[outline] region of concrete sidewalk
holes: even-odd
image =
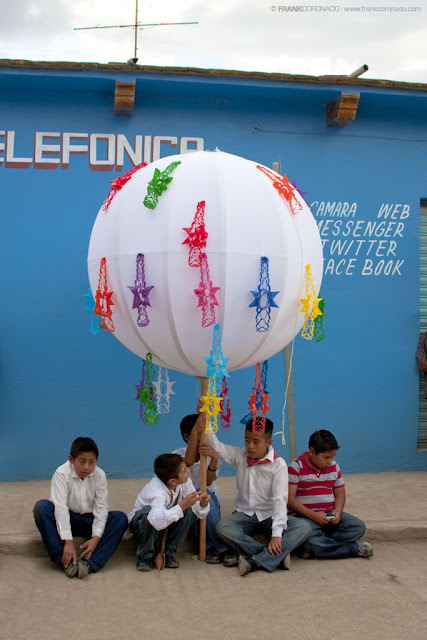
[[[427,472],[386,472],[375,474],[345,474],[347,501],[345,510],[363,520],[367,526],[366,539],[370,541],[406,541],[427,540]],[[32,509],[35,502],[43,498],[49,498],[50,490],[50,481],[30,481],[32,482],[0,483],[0,511],[2,515],[0,523],[0,553],[32,555],[46,555],[40,536],[33,519]],[[110,510],[121,510],[128,514],[133,506],[136,496],[148,479],[129,479],[125,480],[108,480]],[[226,516],[232,512],[236,492],[234,477],[218,479],[219,489],[223,496],[222,515]],[[135,543],[131,536],[125,535],[118,551],[135,554]],[[186,550],[190,550],[189,541]]]

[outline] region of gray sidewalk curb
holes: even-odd
[[[367,525],[367,530],[364,538],[370,542],[410,542],[427,540],[427,524],[423,525],[418,522],[401,524],[402,523],[386,523],[374,522]],[[39,535],[18,534],[9,534],[0,536],[0,554],[19,555],[38,557],[46,556],[46,551]],[[116,553],[135,556],[136,548],[136,543],[131,534],[125,534]],[[188,540],[181,546],[180,555],[186,552],[194,553],[192,542]],[[76,542],[80,541],[77,537]]]

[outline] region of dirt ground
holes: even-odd
[[[142,574],[136,570],[134,558],[126,554],[115,555],[101,572],[89,575],[85,580],[69,579],[45,557],[31,557],[19,555],[0,555],[0,640],[47,640],[82,637],[92,640],[129,640],[136,638],[162,640],[187,640],[210,638],[253,640],[257,639],[328,640],[400,640],[404,637],[422,638],[427,626],[427,543],[422,542],[375,542],[373,558],[323,561],[292,558],[291,571],[276,570],[273,574],[258,571],[241,578],[236,569],[203,564],[187,553],[182,557],[180,569]]]

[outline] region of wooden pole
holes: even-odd
[[[200,520],[199,559],[201,561],[206,561],[206,518]],[[200,455],[200,490],[202,493],[206,493],[207,487],[207,455]],[[204,377],[199,377],[201,384],[201,396],[206,396],[208,391],[208,378]],[[204,430],[200,437],[200,444],[206,444],[206,434]]]

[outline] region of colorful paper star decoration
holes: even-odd
[[[326,337],[323,325],[323,320],[325,313],[324,311],[325,307],[325,300],[322,298],[320,298],[319,306],[320,314],[316,317],[314,325],[314,336],[317,342],[322,341]]]
[[[188,263],[190,267],[201,267],[201,256],[205,248],[208,235],[205,229],[204,221],[205,201],[200,201],[197,205],[196,213],[191,228],[182,228],[187,234],[188,237],[184,240],[182,244],[189,244],[189,254]]]
[[[225,376],[230,377],[226,369],[226,364],[229,359],[224,357],[222,351],[220,326],[215,323],[213,337],[212,348],[209,357],[203,357],[207,363],[207,368],[206,377],[210,378],[216,375],[221,379]]]
[[[249,406],[252,413],[253,420],[252,431],[259,433],[264,433],[265,427],[266,412],[270,410],[267,403],[270,396],[264,392],[262,384],[260,363],[256,363],[255,377],[254,390],[253,394],[249,396],[250,403]],[[259,410],[257,405],[257,395],[260,394],[262,402]],[[261,416],[256,415],[258,410],[261,411]]]
[[[98,288],[95,297],[95,304],[94,313],[102,317],[100,325],[103,330],[109,332],[114,332],[114,324],[112,318],[111,306],[114,304],[111,299],[113,292],[108,292],[107,275],[107,267],[106,258],[102,257],[100,265],[99,280]]]
[[[230,401],[228,395],[228,389],[226,381],[226,377],[223,377],[222,382],[220,410],[221,408],[221,424],[222,428],[229,428],[231,421],[231,408]]]
[[[169,174],[182,162],[176,161],[168,165],[162,172],[156,167],[152,179],[147,186],[147,194],[143,201],[145,206],[150,209],[153,209],[157,206],[159,197],[167,190],[169,184],[174,178]]]
[[[138,309],[137,324],[141,328],[148,326],[149,322],[147,307],[151,306],[149,299],[149,294],[155,286],[146,286],[145,275],[145,263],[144,254],[138,253],[136,260],[136,277],[134,282],[134,286],[128,286],[134,297],[133,302],[132,309]]]
[[[261,257],[260,280],[257,291],[250,291],[254,298],[249,307],[256,307],[256,332],[266,332],[269,328],[271,312],[271,307],[278,307],[274,299],[278,295],[278,291],[272,292],[270,287],[269,274],[269,260],[266,256]]]
[[[175,393],[172,389],[172,386],[176,383],[173,381],[169,381],[168,369],[164,367],[159,367],[158,372],[158,377],[154,384],[156,389],[157,403],[158,414],[164,414],[169,413],[170,409],[170,395],[175,395]]]
[[[124,174],[115,179],[110,182],[111,186],[110,191],[106,199],[101,207],[103,211],[107,211],[112,201],[115,196],[123,187],[130,179],[134,173],[148,165],[146,162],[142,162],[134,167]]]
[[[310,340],[313,339],[315,318],[322,315],[322,312],[320,306],[322,299],[316,297],[311,267],[309,263],[306,266],[306,297],[301,299],[302,307],[299,311],[305,314],[304,322],[301,334],[303,338]]]
[[[85,308],[90,312],[91,316],[91,322],[89,332],[96,336],[99,332],[99,329],[101,320],[100,316],[94,313],[95,303],[90,287],[87,294],[83,294],[85,301]]]
[[[268,360],[264,360],[261,366],[261,386],[265,394],[268,394],[267,388],[268,366]],[[256,406],[257,410],[262,410],[262,404],[263,400],[259,387],[256,393],[257,393]],[[240,423],[246,425],[249,420],[253,417],[252,411],[248,412],[240,421]],[[255,386],[253,390],[255,391]]]
[[[220,288],[218,287],[214,287],[210,279],[208,262],[206,254],[201,255],[200,273],[201,281],[200,279],[199,289],[193,290],[198,298],[198,303],[197,308],[202,307],[202,327],[208,327],[215,323],[215,306],[218,306],[216,295]]]
[[[262,171],[265,175],[269,177],[277,191],[285,198],[288,203],[292,213],[295,214],[302,211],[302,206],[295,194],[296,190],[289,182],[286,174],[282,177],[279,176],[272,171],[261,165],[256,165],[258,169]]]
[[[148,422],[152,424],[156,424],[158,420],[158,412],[156,404],[154,401],[154,394],[157,392],[153,382],[154,372],[154,366],[152,363],[152,353],[147,353],[146,357],[142,364],[141,383],[135,386],[137,390],[137,398],[140,402],[140,418],[142,422]]]

